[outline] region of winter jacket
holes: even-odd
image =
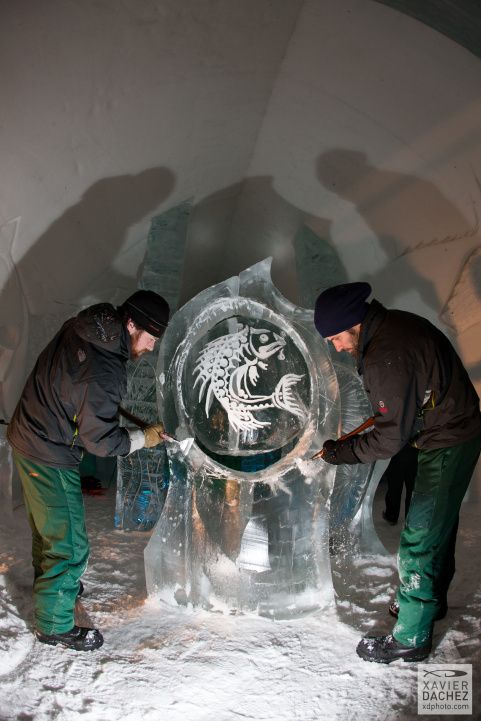
[[[461,361],[446,336],[427,320],[414,314],[397,310],[388,310],[374,299],[361,326],[358,356],[358,367],[375,416],[373,431],[353,437],[352,442],[339,449],[338,458],[341,463],[365,463],[394,456],[408,441],[420,449],[430,450],[454,446],[472,439],[481,433],[481,420],[478,396]]]
[[[85,309],[75,318],[68,320],[40,355],[28,379],[8,429],[8,440],[13,448],[31,460],[54,467],[77,467],[82,457],[84,449],[98,456],[127,455],[130,450],[130,439],[127,429],[119,427],[118,408],[126,389],[126,366],[130,348],[128,332],[115,308],[109,304],[99,304]]]

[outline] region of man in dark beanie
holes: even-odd
[[[34,571],[34,595],[36,636],[41,642],[53,645],[59,644],[80,651],[94,650],[103,644],[103,636],[98,630],[79,627],[74,624],[74,606],[81,588],[80,579],[88,561],[89,547],[85,524],[79,465],[85,450],[97,456],[125,456],[141,448],[151,448],[162,442],[164,429],[161,423],[143,429],[130,430],[119,426],[119,406],[127,384],[126,364],[129,359],[135,359],[152,350],[168,324],[169,308],[165,300],[153,291],[141,290],[133,294],[118,309],[107,303],[90,306],[66,322],[40,355],[28,379],[8,428],[8,440],[13,449],[13,457],[21,479],[28,518],[32,531],[32,551]]]
[[[433,623],[447,613],[447,591],[455,570],[454,553],[460,506],[478,459],[481,447],[481,422],[478,396],[456,352],[444,334],[424,318],[407,312],[387,309],[374,299],[367,303],[372,288],[366,283],[350,283],[330,288],[322,293],[316,301],[314,323],[320,335],[331,342],[336,350],[349,352],[355,360],[374,412],[374,430],[342,441],[328,440],[324,443],[324,460],[332,464],[369,463],[394,456],[409,442],[419,449],[417,473],[410,507],[401,536],[398,556],[400,587],[388,611],[398,619],[390,635],[362,639],[357,648],[358,655],[365,660],[387,663],[400,658],[406,661],[422,661],[431,652]]]

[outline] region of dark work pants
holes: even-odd
[[[454,447],[427,451],[419,451],[417,472],[411,504],[405,526],[401,535],[398,558],[400,585],[397,596],[399,604],[399,617],[392,634],[398,641],[409,646],[422,646],[431,644],[432,629],[435,617],[447,602],[447,592],[455,570],[454,554],[460,507],[468,486],[481,450],[481,436]]]
[[[74,610],[81,575],[87,566],[89,547],[85,525],[83,500],[78,469],[61,469],[38,464],[15,452],[13,456],[21,479],[28,518],[32,533],[32,555],[34,570],[34,599],[35,621],[37,629],[46,634],[63,633],[71,630],[74,625]]]

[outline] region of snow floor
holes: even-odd
[[[360,636],[375,631],[387,633],[393,625],[386,609],[397,583],[395,556],[390,555],[356,559],[350,578],[338,576],[336,604],[324,611],[294,621],[276,621],[248,615],[232,616],[169,606],[146,599],[143,554],[149,534],[120,532],[113,529],[114,488],[104,496],[85,497],[92,554],[84,578],[85,592],[78,610],[80,620],[87,612],[92,622],[104,632],[105,645],[94,653],[81,653],[37,643],[31,633],[33,612],[31,595],[30,534],[22,507],[4,521],[0,533],[0,721],[139,721],[229,721],[250,719],[272,721],[380,721],[409,720],[417,718],[417,666],[399,661],[387,666],[363,662],[354,652]],[[448,617],[435,625],[434,650],[429,661],[441,663],[472,663],[474,685],[473,718],[481,719],[480,669],[481,547],[480,501],[474,498],[463,505],[457,552],[458,570],[451,588]],[[378,491],[374,507],[375,526],[390,551],[395,552],[400,526],[390,527],[381,519],[382,497]],[[424,718],[444,720],[461,717],[429,715]]]

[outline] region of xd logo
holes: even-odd
[[[472,664],[418,664],[418,714],[435,714],[472,715]]]

